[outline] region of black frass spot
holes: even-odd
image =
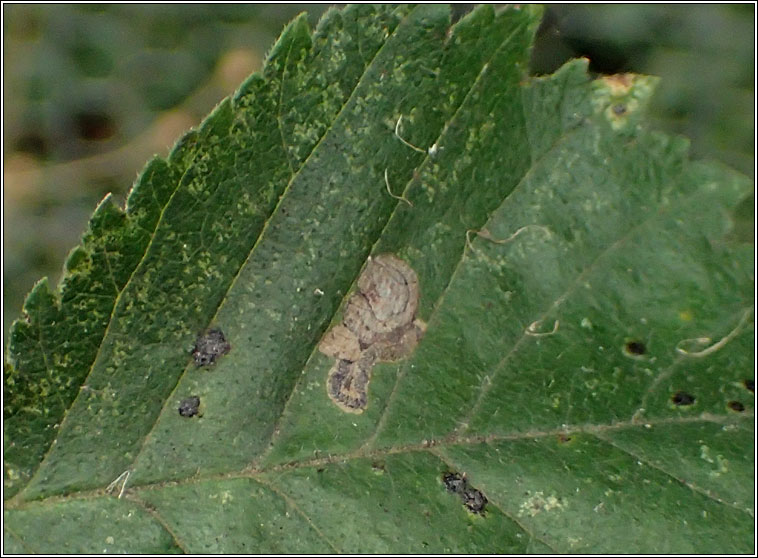
[[[642,342],[637,340],[633,340],[626,343],[625,348],[628,353],[634,355],[644,355],[646,352],[646,345]]]
[[[487,499],[479,490],[469,487],[463,491],[461,496],[465,507],[473,513],[479,514],[483,514],[485,505],[488,501]]]
[[[198,336],[192,353],[196,366],[209,366],[214,365],[218,357],[225,355],[230,351],[231,347],[220,329],[214,328]]]
[[[465,477],[458,473],[452,472],[448,472],[443,474],[442,480],[446,488],[449,492],[462,493],[466,486],[466,482]]]
[[[180,415],[184,417],[192,417],[198,415],[200,403],[200,398],[197,396],[191,396],[184,399],[180,402],[178,410]]]
[[[734,401],[729,401],[727,404],[728,408],[736,412],[742,412],[746,409],[745,408],[744,404],[739,401],[733,400]]]
[[[672,401],[674,405],[681,406],[685,406],[692,405],[695,401],[695,397],[683,391],[677,391],[672,397]]]
[[[468,511],[477,514],[484,515],[484,508],[488,501],[481,491],[470,486],[465,474],[454,472],[443,473],[442,480],[448,492],[456,493],[460,497],[463,504]]]

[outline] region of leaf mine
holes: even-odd
[[[417,275],[407,263],[391,254],[383,254],[369,260],[367,265],[357,282],[357,290],[348,300],[342,323],[335,326],[326,334],[319,345],[319,350],[326,355],[337,359],[329,373],[327,383],[327,393],[334,403],[346,412],[361,413],[367,406],[367,393],[373,367],[376,362],[400,360],[412,353],[425,331],[426,324],[415,317],[418,306],[419,290]]]

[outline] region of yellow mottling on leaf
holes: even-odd
[[[689,322],[693,320],[693,316],[692,312],[688,309],[687,310],[683,310],[679,312],[679,318],[680,320],[685,322]]]

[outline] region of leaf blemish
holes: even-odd
[[[470,486],[465,474],[456,472],[448,472],[443,474],[442,479],[447,491],[458,494],[464,506],[469,511],[475,514],[484,515],[484,508],[488,501],[481,491]]]
[[[329,372],[326,384],[328,395],[336,405],[345,412],[360,413],[367,407],[367,393],[373,367],[376,362],[400,360],[412,353],[425,331],[426,325],[415,316],[418,307],[419,291],[417,275],[406,262],[390,254],[383,254],[369,260],[363,272],[358,279],[356,292],[349,298],[342,322],[327,332],[319,345],[320,352],[337,360]]]
[[[745,379],[743,382],[746,389],[750,390],[749,391],[754,393],[754,380],[750,379]]]
[[[442,480],[446,488],[449,492],[457,493],[461,492],[465,484],[466,484],[465,477],[459,473],[453,472],[449,472],[443,474]]]
[[[672,397],[672,402],[677,406],[685,406],[692,405],[695,401],[695,397],[683,391],[677,391]]]
[[[644,343],[638,340],[634,340],[626,343],[625,348],[625,352],[631,355],[640,356],[646,354],[646,347]]]
[[[214,365],[219,357],[226,354],[230,351],[231,346],[227,341],[222,331],[217,328],[213,328],[199,335],[197,339],[192,353],[196,366],[210,366]]]
[[[745,408],[744,404],[739,401],[735,400],[727,402],[727,405],[730,409],[736,412],[744,412]]]
[[[191,396],[182,400],[179,405],[178,410],[179,414],[184,417],[191,417],[195,416],[199,414],[200,398],[197,396]]]

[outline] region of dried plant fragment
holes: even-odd
[[[327,392],[332,401],[344,411],[358,413],[363,411],[367,404],[367,392],[373,366],[377,362],[399,360],[409,355],[415,348],[425,331],[425,323],[415,317],[418,306],[419,294],[418,280],[415,272],[402,260],[390,254],[383,254],[369,260],[363,272],[358,279],[356,292],[348,300],[341,324],[335,326],[324,336],[318,348],[321,352],[336,359],[327,379]]]

